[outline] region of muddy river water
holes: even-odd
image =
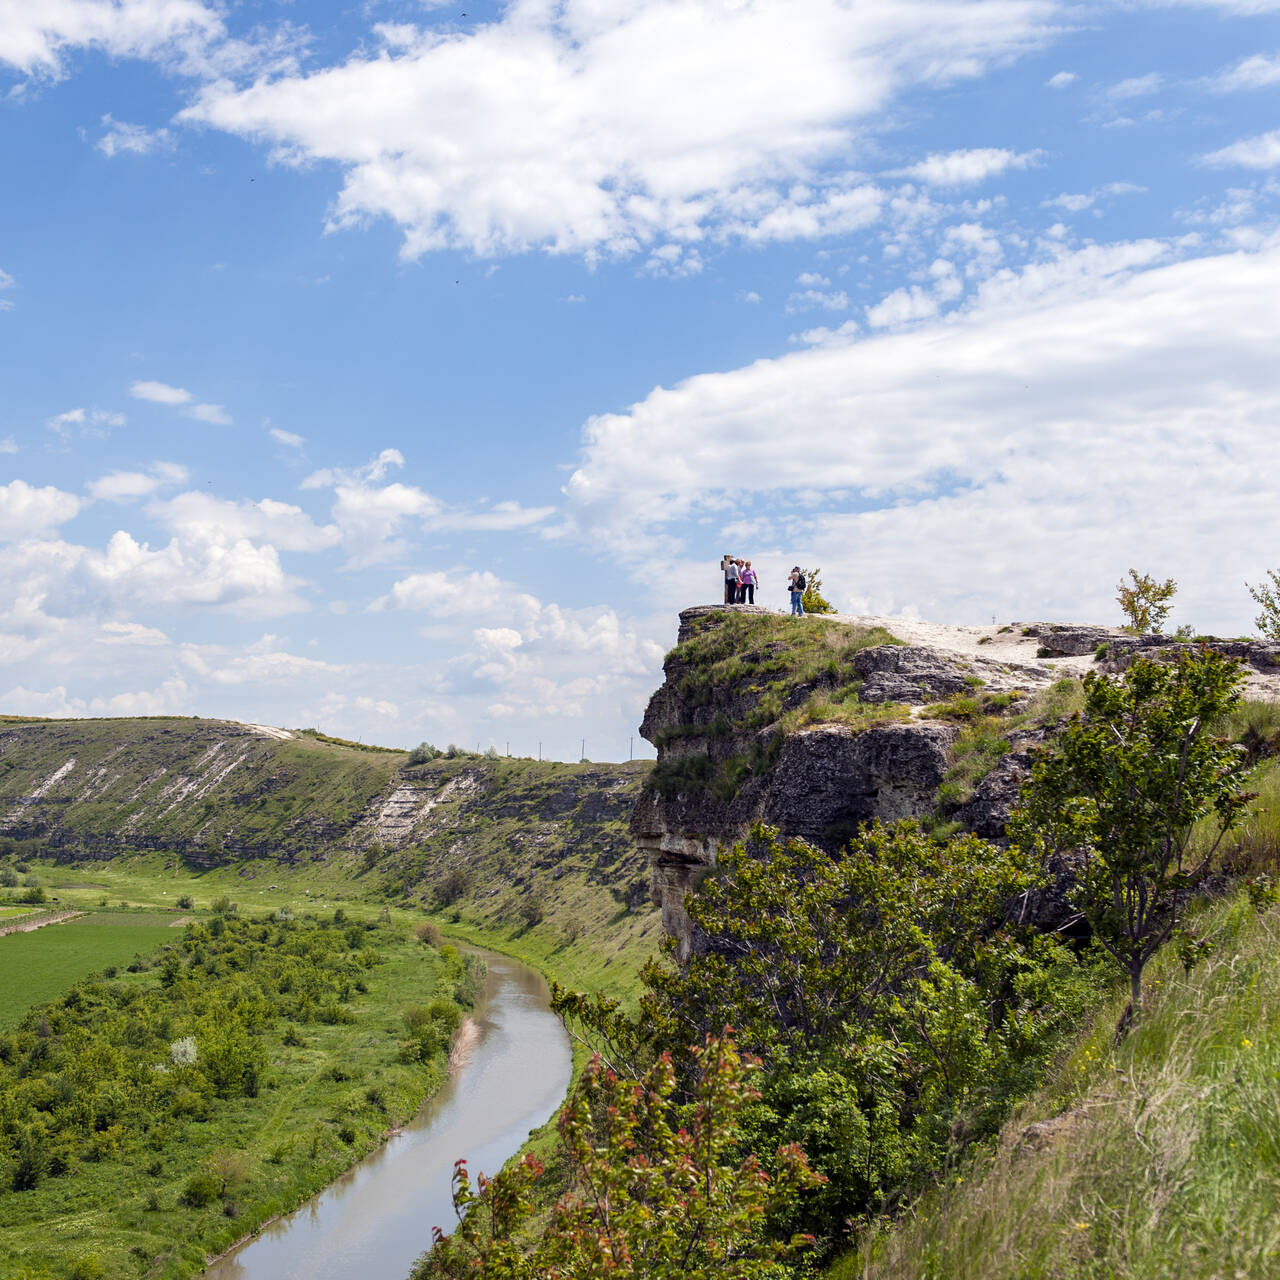
[[[475,1013],[480,1031],[464,1064],[404,1131],[293,1213],[263,1228],[260,1235],[207,1268],[207,1280],[404,1280],[417,1256],[429,1245],[433,1225],[452,1230],[451,1177],[455,1160],[465,1158],[472,1174],[496,1172],[564,1098],[570,1080],[571,1054],[565,1031],[548,1008],[548,991],[541,974],[507,957],[483,951],[488,968],[485,997]]]

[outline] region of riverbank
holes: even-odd
[[[518,1150],[529,1132],[557,1110],[570,1082],[571,1062],[567,1036],[547,1007],[547,985],[535,969],[489,952],[485,997],[456,1040],[449,1081],[404,1129],[296,1212],[266,1226],[257,1238],[209,1267],[205,1280],[400,1280],[429,1245],[431,1226],[452,1227],[451,1182],[455,1160],[466,1159],[470,1170],[494,1173]]]
[[[328,930],[305,921],[245,925],[249,937],[260,939],[261,957],[220,948],[215,921],[200,924],[132,972],[78,982],[56,1005],[35,1007],[20,1030],[8,1034],[1,1082],[16,1103],[39,1102],[32,1090],[51,1089],[69,1073],[86,1081],[78,1096],[93,1113],[81,1130],[58,1105],[19,1118],[18,1139],[42,1134],[28,1159],[31,1185],[0,1197],[0,1273],[34,1280],[145,1275],[160,1280],[184,1280],[203,1271],[206,1259],[313,1196],[410,1119],[446,1079],[445,1040],[424,1064],[401,1060],[405,1008],[451,992],[458,978],[446,957],[412,937],[408,929],[328,921]],[[244,1039],[218,1037],[232,1007],[267,1019]],[[223,1071],[229,1053],[252,1053],[255,1081]],[[69,1018],[78,1010],[91,1021],[93,1041],[86,1046]],[[45,1027],[46,1058],[32,1071],[24,1067]],[[266,1013],[271,991],[295,1012]],[[168,981],[177,1003],[170,1014],[162,998]],[[160,1036],[154,1045],[133,1043],[143,1032]]]

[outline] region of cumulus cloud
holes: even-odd
[[[922,161],[898,172],[900,176],[910,177],[929,185],[948,187],[972,185],[999,175],[1011,169],[1024,169],[1036,163],[1042,154],[1038,151],[1021,153],[995,148],[979,148],[932,154]]]
[[[154,493],[161,487],[185,483],[188,478],[187,469],[179,464],[158,462],[147,473],[137,472],[114,471],[90,483],[87,490],[93,499],[117,502],[125,502]]]
[[[451,247],[487,256],[539,247],[558,253],[627,255],[711,238],[788,239],[847,230],[874,218],[879,196],[854,174],[865,124],[905,91],[971,78],[1049,40],[1058,8],[1051,0],[973,0],[966,4],[877,0],[853,8],[836,0],[725,5],[718,0],[600,4],[590,0],[515,0],[498,20],[457,32],[398,25],[379,29],[383,43],[322,71],[207,85],[180,118],[262,141],[285,163],[333,161],[345,178],[329,225],[342,228],[385,217],[403,229],[405,256]]]
[[[11,541],[41,537],[78,514],[83,506],[82,500],[53,486],[34,487],[18,478],[5,485],[0,485],[0,540]]]
[[[104,128],[103,134],[96,144],[96,148],[108,157],[124,154],[143,155],[170,147],[173,141],[170,131],[165,128],[150,130],[144,126],[115,120],[109,113],[102,116],[101,123]]]
[[[403,556],[412,546],[409,535],[413,531],[440,530],[507,531],[531,527],[546,520],[555,510],[550,507],[527,507],[510,500],[470,508],[452,507],[417,486],[396,482],[382,483],[392,469],[403,468],[405,459],[398,449],[385,449],[362,468],[324,468],[309,475],[300,486],[305,490],[333,488],[334,497],[330,515],[341,543],[348,555],[347,568],[359,568]]]
[[[1202,163],[1213,166],[1226,167],[1242,167],[1256,169],[1268,169],[1280,166],[1280,130],[1273,131],[1240,141],[1202,157]]]
[[[298,506],[271,499],[233,501],[194,491],[148,505],[148,513],[178,537],[197,545],[227,547],[246,539],[286,551],[315,552],[337,546],[341,536],[337,525],[319,526]]]
[[[66,53],[76,48],[95,47],[113,57],[145,58],[179,54],[219,37],[224,29],[215,12],[194,0],[62,0],[58,3],[33,4],[10,0],[0,6],[0,62],[24,74],[63,75]]]
[[[1077,73],[1066,71],[1065,70],[1055,74],[1046,81],[1046,86],[1058,90],[1063,89],[1078,81],[1079,77]]]

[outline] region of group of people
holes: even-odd
[[[721,568],[724,574],[725,604],[754,604],[754,594],[757,583],[757,577],[750,561],[726,554],[722,557]]]
[[[754,595],[758,580],[751,561],[738,558],[726,553],[722,558],[721,567],[724,577],[724,604],[755,604]],[[791,603],[791,615],[804,616],[803,597],[807,584],[803,570],[797,564],[788,576],[788,587]]]

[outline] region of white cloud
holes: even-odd
[[[153,647],[164,646],[170,643],[169,638],[164,632],[156,628],[137,623],[108,621],[101,624],[96,639],[99,644]]]
[[[1062,566],[1158,550],[1171,561],[1222,562],[1207,582],[1232,576],[1220,567],[1280,539],[1280,512],[1267,488],[1280,463],[1280,390],[1274,378],[1274,335],[1280,328],[1280,240],[1259,251],[1173,262],[1176,245],[1146,241],[1065,251],[1021,271],[1002,270],[984,281],[966,309],[897,333],[829,344],[657,390],[629,411],[592,418],[585,427],[582,460],[567,484],[570,514],[582,535],[623,560],[642,544],[645,578],[680,560],[689,521],[705,514],[719,528],[744,504],[769,504],[773,537],[798,556],[821,520],[799,516],[787,493],[807,489],[850,495],[868,512],[845,520],[846,542],[827,536],[822,555],[854,558],[842,588],[853,591],[860,572],[876,578],[879,605],[903,600],[933,592],[951,601],[1042,590],[1037,600],[1066,600]],[[835,530],[851,499],[833,497],[825,529]],[[878,564],[861,535],[874,528],[886,561]],[[929,302],[909,296],[896,302],[904,314]]]
[[[79,497],[50,486],[36,488],[18,478],[5,485],[0,485],[0,540],[11,541],[39,538],[77,515],[84,505]]]
[[[801,291],[793,292],[789,297],[786,309],[787,314],[793,314],[817,308],[833,311],[846,310],[850,304],[846,291],[827,291],[811,288]]]
[[[16,283],[14,276],[0,268],[0,292],[12,289]],[[0,311],[12,310],[14,304],[12,300],[0,297]]]
[[[1280,129],[1239,141],[1220,150],[1202,157],[1202,163],[1215,166],[1236,166],[1257,169],[1267,169],[1280,166]]]
[[[185,415],[196,420],[215,425],[231,425],[232,419],[222,405],[202,403],[197,403],[183,410]]]
[[[1230,92],[1263,88],[1280,83],[1280,54],[1255,54],[1243,59],[1233,67],[1221,72],[1210,81],[1210,86],[1220,92]]]
[[[918,286],[896,289],[879,303],[867,309],[867,322],[873,329],[886,328],[897,328],[914,321],[935,316],[940,311],[937,300]]]
[[[19,452],[19,448],[14,437],[11,435],[0,440],[0,454],[7,455],[15,454]]]
[[[412,544],[406,534],[414,530],[511,531],[541,523],[555,512],[551,507],[529,508],[510,500],[469,508],[451,507],[419,487],[398,482],[379,484],[392,468],[404,467],[404,457],[397,449],[385,449],[367,465],[355,469],[329,468],[314,472],[301,483],[304,490],[332,487],[335,498],[330,513],[341,543],[348,554],[346,568],[357,568],[383,562],[405,554]]]
[[[1123,80],[1111,86],[1107,91],[1107,96],[1114,100],[1127,100],[1143,96],[1148,96],[1159,91],[1164,86],[1164,78],[1161,73],[1154,72]]]
[[[540,247],[559,253],[630,255],[669,243],[687,246],[706,238],[786,239],[842,231],[873,218],[879,197],[847,173],[863,147],[861,128],[903,92],[975,76],[1051,39],[1058,7],[1052,0],[972,0],[965,4],[872,0],[855,7],[833,0],[798,5],[776,0],[740,5],[711,0],[601,4],[594,0],[514,0],[500,19],[458,32],[395,26],[393,39],[324,70],[259,79],[245,88],[224,80],[208,85],[180,118],[259,140],[285,163],[332,160],[346,175],[329,225],[342,228],[385,217],[403,229],[405,256],[448,247],[488,256]]]
[[[277,428],[270,428],[268,433],[273,440],[280,444],[290,448],[303,448],[306,439],[300,435]]]
[[[739,291],[735,296],[735,300],[741,302],[749,304],[757,304],[761,302],[761,296],[756,290],[750,290],[746,291]]]
[[[1024,169],[1036,163],[1042,154],[1038,151],[1021,153],[995,148],[978,148],[930,155],[924,160],[908,168],[898,171],[900,175],[914,178],[929,185],[950,186],[972,185],[998,175],[1010,169]]]
[[[114,471],[89,484],[88,490],[92,499],[116,502],[124,502],[152,494],[162,486],[185,483],[188,477],[187,469],[178,464],[161,462],[154,465],[149,473]]]
[[[340,540],[340,532],[336,525],[319,526],[299,507],[271,499],[233,501],[194,491],[149,504],[148,513],[175,535],[194,545],[227,547],[242,540],[264,543],[284,551],[315,552],[336,546]]]
[[[215,12],[194,0],[56,0],[39,4],[20,0],[0,2],[0,61],[25,74],[62,75],[66,53],[73,48],[95,47],[113,57],[148,58],[189,50],[222,34],[222,25]]]
[[[1076,213],[1092,208],[1100,199],[1107,197],[1144,193],[1147,189],[1139,185],[1126,182],[1113,182],[1093,188],[1089,193],[1064,193],[1041,202],[1044,208],[1059,208],[1067,212]]]
[[[78,407],[54,416],[46,422],[46,429],[66,442],[76,435],[86,438],[105,438],[113,427],[123,426],[126,421],[125,415],[118,412]]]
[[[144,126],[115,120],[109,113],[102,116],[101,123],[104,127],[103,135],[96,144],[96,148],[108,157],[124,154],[143,155],[172,146],[173,140],[167,128],[149,130]]]
[[[173,406],[189,404],[194,398],[192,393],[182,388],[174,387],[158,381],[141,380],[133,383],[130,388],[130,394],[136,398],[156,403]]]
[[[1063,89],[1078,81],[1079,77],[1077,73],[1066,71],[1065,70],[1055,74],[1046,81],[1046,86],[1058,90]]]
[[[232,419],[222,405],[196,402],[196,396],[189,390],[156,381],[143,380],[134,382],[130,388],[130,394],[136,398],[159,404],[180,408],[184,416],[213,425],[231,425]]]

